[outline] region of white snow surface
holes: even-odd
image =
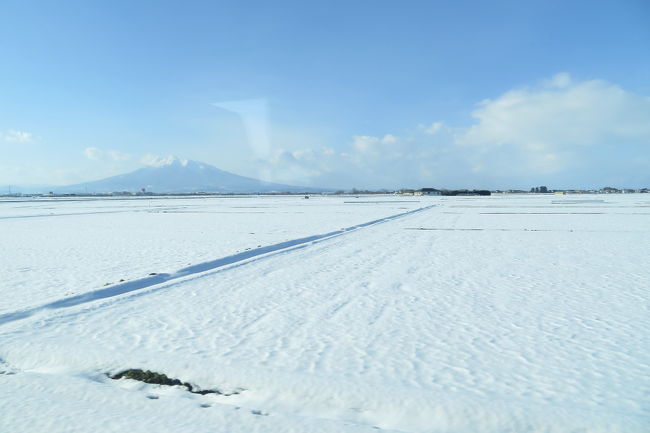
[[[171,273],[188,266],[302,237],[325,233],[426,206],[418,198],[402,197],[390,200],[362,197],[331,198],[315,196],[306,201],[302,196],[269,196],[253,197],[225,196],[227,197],[108,199],[49,199],[0,201],[0,237],[3,247],[0,251],[3,285],[12,289],[12,296],[0,298],[0,314],[105,287],[124,281],[130,281],[147,276],[151,273]]]
[[[267,197],[106,200],[8,200],[0,203],[0,295],[0,432],[454,432],[650,432],[650,196],[643,194],[593,196],[509,195],[485,197]],[[201,389],[219,389],[225,395],[189,393],[184,387],[151,385],[106,376],[130,368],[142,368],[166,374]]]

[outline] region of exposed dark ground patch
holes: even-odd
[[[252,409],[251,414],[261,416],[268,416],[269,414],[269,413],[261,411],[262,410],[253,410]]]
[[[190,393],[203,395],[212,394],[227,396],[239,394],[242,390],[238,390],[228,393],[223,392],[218,389],[199,389],[187,382],[182,382],[178,379],[170,378],[166,375],[161,373],[153,372],[149,370],[133,369],[128,369],[114,375],[107,374],[108,377],[112,379],[117,380],[124,378],[130,379],[150,384],[155,384],[169,386],[184,386]]]

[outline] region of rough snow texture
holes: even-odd
[[[176,271],[189,263],[207,262],[249,248],[317,235],[425,207],[434,207],[346,232],[125,293],[57,309],[46,309],[0,326],[0,431],[23,432],[119,431],[140,432],[367,432],[380,430],[408,432],[646,432],[650,423],[650,196],[640,195],[557,197],[544,195],[440,198],[351,198],[245,198],[243,213],[234,215],[236,202],[165,200],[154,203],[160,210],[176,208],[180,213],[149,212],[146,200],[120,203],[114,201],[50,203],[57,217],[22,217],[42,211],[33,203],[0,203],[0,218],[2,242],[2,292],[4,317],[64,297],[71,286],[90,293],[101,279],[140,278],[152,272]],[[201,389],[242,390],[241,394],[226,396],[189,394],[183,387],[162,387],[106,377],[128,368],[150,369],[187,382]],[[31,268],[19,277],[16,267]]]

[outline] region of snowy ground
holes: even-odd
[[[411,432],[648,432],[650,415],[650,195],[569,196],[437,197],[292,198],[286,197],[45,202],[0,202],[1,276],[0,347],[0,431],[23,432],[154,432],[360,432],[381,430]],[[128,368],[150,369],[191,383],[200,388],[240,393],[229,396],[191,394],[181,387],[164,387],[106,377]]]
[[[306,201],[302,196],[276,197],[257,197],[156,198],[144,199],[64,199],[10,200],[0,201],[0,237],[4,245],[0,252],[0,263],[7,264],[2,270],[3,285],[12,288],[12,296],[0,298],[0,314],[47,301],[52,301],[115,284],[121,280],[130,281],[147,276],[151,273],[171,273],[188,266],[294,239],[332,231],[425,206],[418,197],[403,197],[391,200],[373,199],[384,203],[368,203],[368,197],[313,197]]]

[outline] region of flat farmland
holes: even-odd
[[[644,432],[650,423],[650,302],[650,197],[644,194],[614,195],[496,195],[489,197],[402,197],[398,196],[165,198],[120,200],[17,200],[0,202],[1,273],[0,332],[0,427],[11,432],[83,432],[101,424],[103,431],[282,432],[548,432]],[[212,393],[189,392],[187,387],[159,385],[110,377],[129,369],[151,370]]]

